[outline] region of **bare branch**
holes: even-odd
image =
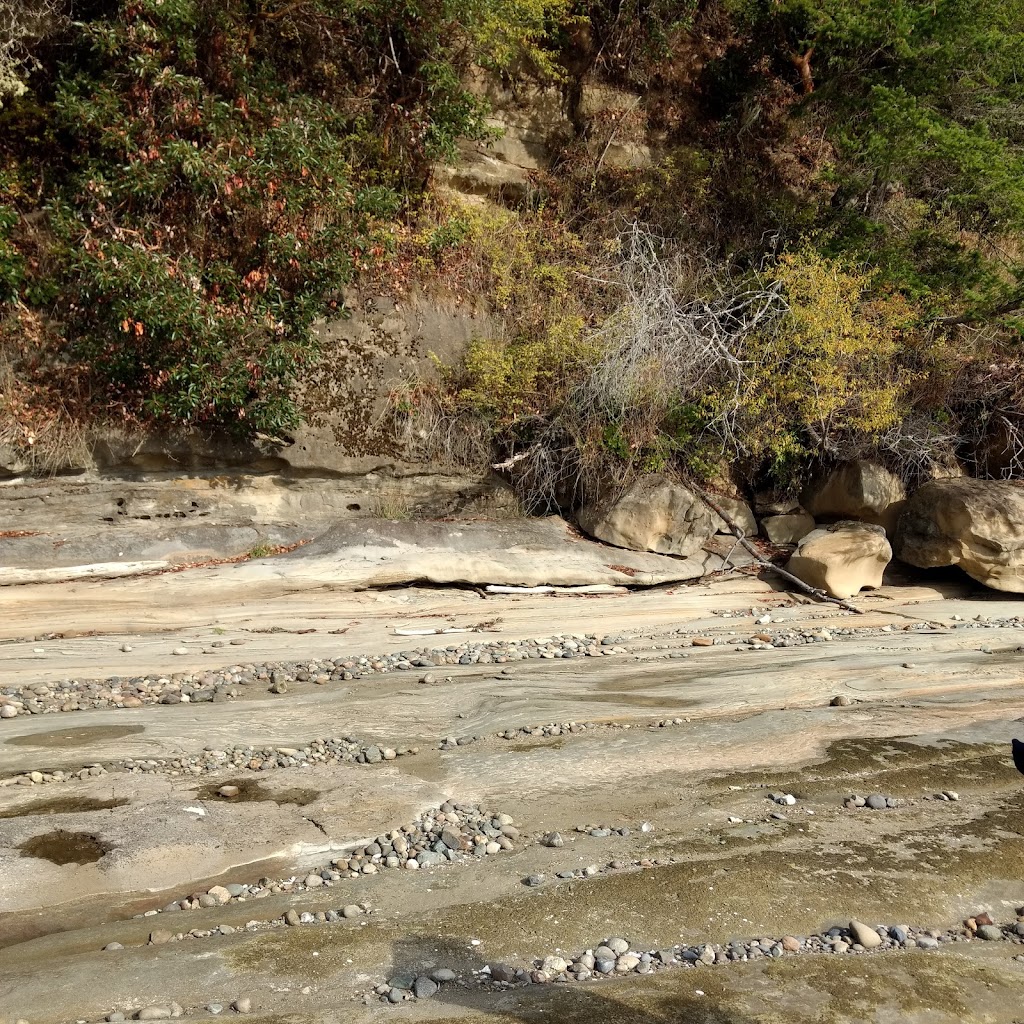
[[[831,603],[857,614],[864,614],[864,610],[855,606],[844,600],[833,597],[822,590],[812,587],[791,573],[765,558],[751,542],[747,540],[741,528],[719,505],[707,492],[691,483],[689,485],[707,506],[722,519],[732,532],[741,546],[763,567],[777,574],[802,591],[823,602]]]

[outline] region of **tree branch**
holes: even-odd
[[[790,55],[791,60],[798,70],[801,80],[804,95],[808,95],[814,91],[815,85],[810,64],[810,60],[814,53],[815,48],[812,44],[804,54],[792,53]]]
[[[776,573],[802,591],[823,602],[831,603],[857,614],[864,614],[864,610],[845,601],[831,596],[821,590],[812,587],[794,575],[764,558],[754,545],[746,538],[741,527],[715,502],[707,492],[693,484],[689,484],[705,504],[724,521],[738,541],[761,566]]]
[[[518,463],[526,459],[539,450],[541,446],[538,442],[531,447],[519,453],[500,463],[492,464],[491,468],[496,471],[509,470]]]

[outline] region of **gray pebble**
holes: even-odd
[[[429,977],[422,976],[416,978],[413,987],[413,992],[417,999],[430,997],[437,993],[439,987],[437,982]]]
[[[514,981],[516,977],[516,973],[514,969],[508,965],[500,963],[495,963],[490,965],[490,976],[494,981],[507,983]]]

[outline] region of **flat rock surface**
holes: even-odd
[[[300,556],[133,579],[9,587],[0,591],[0,691],[60,680],[189,673],[238,664],[285,663],[578,634],[599,638],[608,656],[443,666],[327,681],[292,679],[283,694],[252,683],[224,702],[27,714],[0,722],[0,1019],[60,1024],[179,1003],[185,1020],[214,1020],[204,1007],[250,997],[258,1020],[295,1022],[460,1021],[722,1022],[905,1021],[1012,1023],[1020,1017],[1024,943],[947,941],[935,950],[812,953],[501,992],[478,987],[474,971],[495,962],[530,968],[545,957],[576,954],[621,935],[637,950],[825,932],[854,920],[947,932],[984,909],[1005,925],[1024,902],[1023,788],[1010,760],[1009,737],[1022,734],[1022,603],[964,583],[890,585],[855,600],[863,616],[806,601],[745,574],[606,597],[500,595],[419,587],[352,592],[317,577],[351,538],[343,532]],[[448,800],[484,806],[514,819],[513,850],[420,871],[386,869],[313,888],[138,918],[212,886],[298,878]],[[380,763],[149,774],[109,767],[126,759],[177,759],[242,746],[295,750],[315,737],[344,736],[418,752]],[[461,978],[427,999],[387,1007],[373,987],[400,973],[414,975],[449,967]],[[111,768],[101,777],[24,786],[16,776],[100,763]],[[289,910],[309,914],[363,903],[369,910],[332,923],[269,926]],[[100,856],[62,864],[47,858],[74,836],[90,839]],[[242,779],[263,791],[250,799],[221,799],[215,789]],[[843,806],[853,793],[891,797],[885,810]],[[384,553],[405,542],[391,534],[367,546]],[[558,830],[561,847],[540,842]]]
[[[504,521],[389,520],[368,518],[338,522],[312,538],[296,527],[278,526],[191,525],[177,528],[97,527],[55,540],[48,534],[0,539],[0,586],[141,575],[183,564],[254,555],[235,567],[234,586],[250,584],[283,592],[313,585],[360,588],[418,582],[515,585],[653,585],[691,579],[721,570],[730,545],[719,540],[685,559],[623,550],[584,539],[560,519],[511,519]],[[259,557],[268,546],[302,544],[283,557]],[[224,569],[204,577],[190,575],[190,582],[224,579]],[[730,565],[742,565],[750,560],[742,552],[733,554]]]

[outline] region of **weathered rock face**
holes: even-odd
[[[491,114],[488,123],[500,132],[500,137],[488,143],[464,141],[459,144],[458,158],[452,166],[437,166],[435,173],[438,179],[462,193],[481,196],[500,202],[519,202],[527,195],[531,172],[548,168],[553,154],[573,133],[573,126],[567,115],[562,90],[523,85],[514,90],[487,76],[469,82],[470,87],[488,104]]]
[[[746,537],[753,537],[757,535],[758,529],[756,518],[748,505],[739,499],[716,495],[714,500],[743,532]],[[718,514],[713,516],[717,532],[722,533],[732,534],[732,530]]]
[[[958,565],[973,578],[994,589],[1024,594],[1024,487],[1013,483],[962,478],[932,481],[922,486],[909,500],[900,518],[894,545],[896,556],[912,565],[923,568]]]
[[[850,519],[881,525],[891,536],[907,496],[903,483],[892,472],[877,464],[863,459],[838,465],[827,477],[812,484],[802,496],[802,503],[806,510],[817,519]]]
[[[892,557],[892,551],[884,530],[880,526],[857,522],[845,521],[829,526],[815,529],[802,539],[787,565],[788,571],[810,585],[840,599],[847,599],[865,588],[875,589],[881,586],[883,573]]]
[[[654,159],[643,96],[588,79],[578,83],[577,103],[568,102],[563,88],[531,86],[519,81],[514,89],[490,76],[481,76],[468,84],[490,107],[489,125],[499,131],[499,137],[487,143],[461,141],[454,164],[435,167],[435,178],[461,193],[511,205],[522,202],[532,190],[531,174],[548,169],[569,140],[581,139],[591,156],[604,167],[635,168],[649,167]]]
[[[58,483],[41,479],[0,485],[0,521],[7,530],[39,533],[38,543],[51,545],[54,537],[63,540],[52,564],[64,564],[64,556],[78,560],[77,545],[109,545],[114,555],[124,543],[134,550],[148,537],[162,544],[177,533],[188,538],[183,550],[224,555],[237,554],[258,543],[288,543],[294,526],[308,539],[333,521],[415,517],[504,518],[515,513],[517,503],[507,484],[493,474],[465,473],[435,467],[369,459],[337,460],[335,474],[308,475],[285,470],[260,474],[202,472],[78,478]],[[280,536],[263,528],[284,528]],[[0,537],[0,563],[4,562],[3,541]],[[117,539],[127,532],[137,540]]]
[[[769,516],[762,520],[761,527],[765,537],[772,543],[777,545],[796,544],[816,527],[814,517],[803,511],[798,511],[793,513]]]
[[[717,530],[716,520],[701,500],[686,488],[662,475],[650,475],[638,479],[620,496],[585,506],[578,515],[579,526],[593,537],[622,548],[685,556],[695,553]]]

